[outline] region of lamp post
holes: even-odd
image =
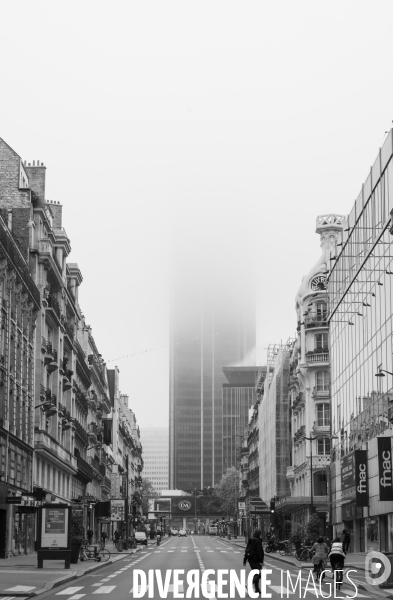
[[[310,474],[311,478],[310,485],[310,512],[312,515],[314,511],[313,492],[313,463],[312,446],[312,442],[318,439],[319,438],[321,438],[330,439],[328,440],[337,439],[337,436],[330,436],[326,438],[326,436],[322,436],[309,437],[305,436],[306,440],[310,441]]]
[[[314,511],[313,500],[313,465],[312,446],[312,442],[318,438],[317,436],[315,437],[309,437],[305,436],[306,440],[310,441],[310,474],[311,478],[310,485],[310,500],[311,498],[310,507],[310,511],[311,515],[312,515]]]

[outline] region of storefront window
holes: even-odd
[[[372,518],[367,518],[366,521],[367,548],[367,552],[374,550],[379,550],[379,537],[378,520],[377,516]]]

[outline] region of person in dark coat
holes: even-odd
[[[87,537],[89,546],[90,545],[92,544],[93,535],[94,533],[92,529],[88,529],[87,532]]]
[[[264,560],[264,553],[261,536],[261,530],[256,529],[254,532],[253,536],[249,541],[246,548],[243,563],[244,567],[248,561],[252,570],[256,569],[260,572],[253,576],[253,584],[256,592],[261,594],[260,586],[260,582],[261,576],[260,571],[262,567]]]
[[[343,545],[343,549],[346,554],[349,550],[350,542],[350,535],[349,533],[345,528],[342,532],[342,536],[341,540]]]
[[[101,534],[102,541],[105,548],[105,545],[107,537],[107,533],[104,529]]]

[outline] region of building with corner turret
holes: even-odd
[[[306,525],[313,510],[317,512],[323,524],[327,525],[329,508],[328,495],[328,486],[330,458],[330,368],[327,281],[326,277],[332,255],[342,240],[343,224],[346,218],[340,215],[330,214],[317,217],[316,231],[320,236],[322,254],[318,261],[303,279],[296,297],[297,329],[298,335],[290,357],[289,401],[291,441],[290,460],[286,475],[290,485],[290,495],[280,495],[276,505],[277,512],[285,517],[286,522],[292,521],[292,527],[299,525]]]

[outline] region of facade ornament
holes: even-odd
[[[8,266],[8,262],[6,258],[1,258],[0,261],[0,282],[2,283],[5,279],[7,274]]]
[[[8,291],[9,292],[13,291],[15,287],[16,281],[16,274],[14,270],[12,269],[13,270],[8,269],[7,287]]]

